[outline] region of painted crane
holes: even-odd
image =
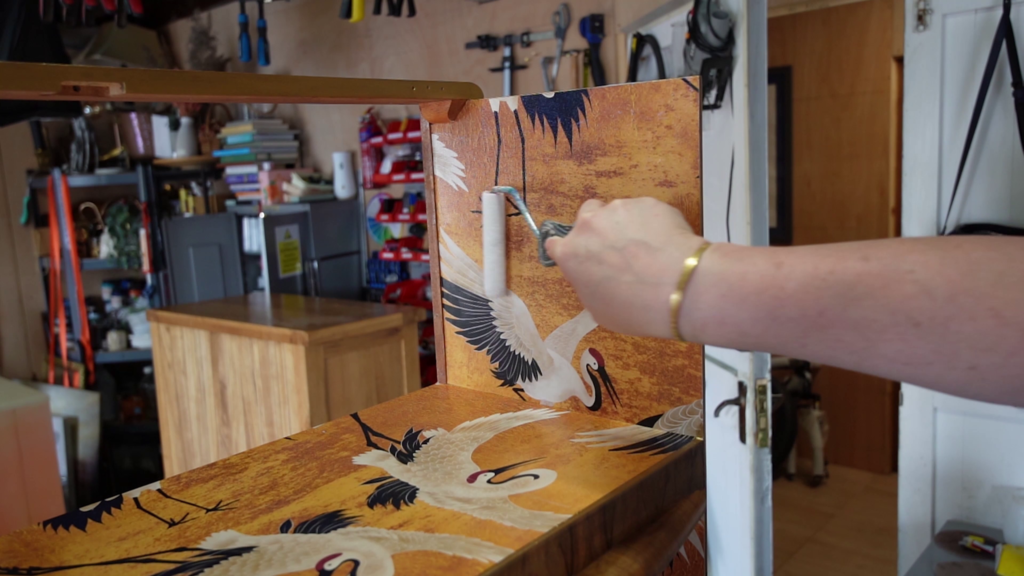
[[[455,331],[478,351],[485,351],[495,367],[491,373],[503,382],[498,386],[511,388],[521,399],[523,393],[550,406],[576,396],[589,410],[598,411],[603,405],[602,386],[614,406],[619,404],[619,397],[607,372],[602,355],[595,348],[587,348],[581,355],[579,373],[573,368],[571,361],[581,340],[598,326],[591,313],[585,309],[572,319],[557,328],[542,341],[528,308],[516,294],[508,290],[505,296],[489,298],[484,294],[483,273],[479,265],[466,255],[443,229],[439,232],[443,241],[440,247],[443,300],[448,322],[459,329]]]
[[[553,483],[557,477],[556,471],[541,468],[529,469],[507,476],[503,475],[540,459],[532,459],[489,469],[481,469],[473,460],[472,455],[477,448],[499,434],[523,425],[555,418],[565,413],[547,409],[529,409],[515,412],[495,414],[462,423],[449,432],[443,429],[425,430],[408,429],[401,441],[378,432],[363,422],[357,413],[351,415],[362,429],[369,451],[352,458],[355,464],[382,468],[388,475],[365,482],[376,486],[366,502],[370,508],[390,505],[397,509],[420,500],[432,505],[523,529],[546,531],[568,519],[569,515],[523,508],[509,500],[509,496],[541,489]],[[389,443],[387,449],[376,443],[375,439]]]
[[[86,533],[89,522],[102,523],[104,515],[113,516],[113,510],[122,510],[126,498],[130,498],[137,509],[163,523],[169,528],[194,520],[196,518],[189,518],[191,512],[187,512],[180,518],[176,519],[172,517],[167,519],[149,510],[142,505],[140,498],[143,493],[152,491],[167,499],[201,510],[206,514],[230,510],[235,501],[227,502],[219,501],[211,507],[207,507],[174,497],[163,490],[159,481],[95,503],[42,522],[43,529],[51,528],[56,532],[62,529],[69,531],[73,527]]]
[[[652,416],[641,421],[636,425],[579,433],[573,442],[583,443],[593,448],[605,447],[613,451],[621,451],[633,454],[648,453],[654,455],[664,454],[676,451],[686,446],[696,438],[703,438],[704,421],[703,400],[698,400],[689,404],[672,408],[663,414]]]
[[[469,536],[391,530],[368,527],[351,527],[359,517],[338,510],[325,513],[295,525],[290,519],[280,525],[278,535],[250,535],[231,530],[214,533],[196,547],[182,547],[135,556],[85,564],[48,567],[0,567],[0,574],[34,576],[84,568],[152,564],[173,566],[152,576],[274,576],[314,569],[319,576],[331,576],[337,573],[352,576],[392,576],[395,571],[392,556],[403,552],[432,551],[488,563],[496,563],[513,551]]]

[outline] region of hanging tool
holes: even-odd
[[[687,17],[687,38],[683,53],[686,75],[701,75],[701,90],[703,97],[702,110],[713,110],[721,107],[731,77],[733,61],[732,52],[735,41],[732,18],[721,6],[717,0],[695,0],[694,5]]]
[[[580,34],[588,41],[591,72],[595,86],[602,86],[606,85],[605,72],[600,57],[600,49],[602,41],[605,35],[603,14],[592,14],[581,19],[579,24]]]
[[[388,0],[388,16],[393,17],[401,17],[403,6],[406,0]],[[417,12],[414,0],[408,0],[409,9],[406,17],[414,17]],[[376,4],[374,14],[379,14]]]
[[[648,34],[643,34],[638,32],[633,35],[631,41],[631,45],[629,65],[627,76],[627,82],[636,82],[641,56],[646,46],[650,48],[655,59],[657,70],[657,79],[667,79],[665,64],[660,44],[655,36]]]
[[[127,26],[128,0],[117,0],[116,17],[115,17],[118,28],[124,28]]]
[[[128,0],[128,6],[132,15],[136,17],[140,17],[144,15],[143,0]]]
[[[264,0],[257,0],[258,6],[258,19],[257,23],[258,39],[257,52],[259,65],[264,67],[269,66],[271,61],[269,43],[267,36],[267,23],[264,16]]]
[[[559,73],[560,62],[564,51],[564,44],[568,28],[571,20],[568,4],[562,3],[556,11],[552,14],[553,36],[556,41],[556,47],[555,56],[551,57],[544,57],[542,60],[542,70],[545,87],[545,91],[555,91],[554,83]]]
[[[373,15],[377,16],[382,14],[382,8],[383,0],[374,0],[374,5],[372,13]],[[390,2],[389,5],[390,8]]]
[[[533,32],[527,31],[517,35],[509,34],[499,37],[490,34],[478,35],[476,41],[465,43],[465,49],[481,49],[492,52],[497,50],[499,46],[503,47],[502,66],[488,69],[493,72],[503,72],[503,96],[512,96],[512,73],[516,70],[526,69],[527,65],[515,64],[513,48],[517,41],[523,49],[531,46],[533,42],[547,40],[557,40],[557,49],[559,56],[553,63],[550,59],[544,67],[545,86],[548,85],[549,78],[547,70],[551,70],[550,81],[552,85],[558,73],[558,67],[564,47],[564,41],[570,21],[570,17],[568,5],[564,3],[552,14],[552,19],[555,29],[544,32]],[[402,0],[389,0],[389,3],[394,1],[400,2]]]
[[[249,22],[248,17],[245,11],[245,0],[239,0],[239,4],[240,10],[238,18],[239,28],[239,61],[246,63],[251,62],[251,42],[249,34]]]
[[[362,21],[365,15],[365,0],[351,0],[351,15],[350,22],[354,23]]]
[[[465,49],[481,49],[492,52],[497,50],[499,46],[503,46],[503,56],[501,66],[488,69],[493,72],[503,72],[503,96],[510,96],[512,93],[512,72],[516,70],[525,69],[526,65],[519,65],[515,64],[514,59],[513,47],[515,43],[515,36],[510,34],[500,38],[488,34],[477,36],[477,41],[466,43]]]
[[[346,20],[350,20],[352,15],[352,0],[342,0],[341,6],[339,14],[339,18]],[[380,4],[381,0],[376,0],[378,6]]]

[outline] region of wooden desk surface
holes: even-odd
[[[292,295],[254,293],[249,295],[149,310],[148,317],[149,321],[236,335],[304,345],[394,327],[426,319],[426,312],[420,308],[353,301]]]
[[[569,575],[581,570],[596,555],[631,536],[670,505],[704,488],[704,444],[689,438],[682,447],[628,452],[579,441],[595,431],[634,426],[588,415],[533,407],[519,400],[454,386],[436,385],[334,421],[0,538],[0,574],[122,574],[130,576],[277,574],[441,575],[452,576]]]

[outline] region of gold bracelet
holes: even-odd
[[[684,260],[684,267],[677,284],[676,290],[671,294],[669,299],[671,312],[670,322],[672,331],[676,338],[683,342],[687,342],[679,330],[679,315],[684,296],[684,291],[694,271],[700,262],[702,256],[711,245],[710,242],[705,241],[693,254]]]

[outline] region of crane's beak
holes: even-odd
[[[318,576],[358,576],[359,570],[361,563],[358,559],[349,559],[344,562],[335,569],[333,570],[321,570],[318,572]],[[351,566],[349,572],[338,572],[347,565]]]
[[[601,382],[612,401],[614,406],[620,406],[621,404],[619,397],[610,377],[607,372],[604,366],[599,366],[597,369],[598,376],[600,377]]]
[[[606,394],[612,402],[613,406],[620,406],[621,402],[611,379],[604,366],[599,366],[595,369],[588,366],[587,371],[595,391],[595,400],[592,406],[587,407],[592,411],[596,411],[600,409],[602,405],[602,396],[598,387],[603,386]]]
[[[494,473],[495,477],[487,480],[488,484],[496,485],[503,484],[518,478],[529,477],[539,481],[540,477],[536,474],[531,474],[531,473],[515,475],[504,480],[500,481],[496,481],[497,476],[507,471],[535,462],[542,460],[544,458],[537,458],[508,465],[503,467],[493,469],[489,470]]]

